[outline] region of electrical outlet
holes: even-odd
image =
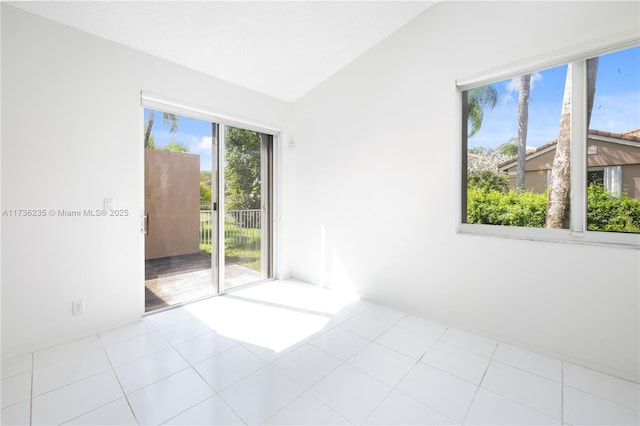
[[[72,315],[78,315],[83,313],[84,309],[84,304],[82,300],[80,300],[72,302]]]

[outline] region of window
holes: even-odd
[[[639,245],[640,228],[640,47],[633,47],[598,56],[572,61],[550,68],[523,68],[525,74],[462,86],[462,176],[461,231],[557,240],[581,238],[590,241]]]

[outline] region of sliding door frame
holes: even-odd
[[[180,101],[141,90],[140,95],[142,112],[145,108],[212,122],[212,128],[217,130],[217,134],[212,130],[212,142],[214,146],[214,152],[212,179],[212,190],[215,185],[213,181],[217,182],[216,195],[212,194],[212,203],[216,203],[216,208],[212,213],[215,217],[218,228],[215,234],[217,259],[212,259],[212,273],[216,275],[218,291],[217,295],[225,294],[224,275],[225,256],[224,245],[224,191],[225,187],[224,170],[225,142],[225,127],[229,126],[259,132],[261,141],[261,179],[268,184],[262,186],[262,213],[264,224],[261,252],[262,260],[262,272],[266,279],[272,279],[276,276],[275,265],[275,222],[275,193],[274,152],[282,129],[272,125],[251,121],[240,117],[217,112],[205,107]],[[144,253],[144,173],[142,173],[141,220],[141,253]],[[144,285],[144,263],[140,261],[141,291],[142,296],[141,305],[141,313],[145,314]],[[142,147],[140,165],[144,171],[144,148]]]

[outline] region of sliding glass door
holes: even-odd
[[[272,278],[272,217],[273,135],[224,125],[156,109],[144,109],[145,212],[145,311],[148,312],[181,304],[217,294],[227,289]]]
[[[271,277],[271,214],[272,136],[254,131],[235,127],[225,127],[224,140],[224,265],[224,287],[228,289],[266,279]]]
[[[144,155],[145,167],[145,311],[151,311],[191,301],[218,293],[217,252],[217,215],[214,207],[217,200],[217,164],[216,157],[218,124],[169,113],[145,109]]]

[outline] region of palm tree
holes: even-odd
[[[149,121],[148,119],[146,130],[145,128],[144,143],[144,148],[151,148],[150,140],[151,132],[154,123],[154,119],[155,111],[150,109]],[[163,112],[163,125],[169,123],[171,126],[169,132],[170,134],[176,132],[178,128],[179,120],[175,114]]]
[[[568,228],[570,217],[569,193],[570,189],[570,156],[571,134],[571,81],[572,65],[568,64],[560,121],[560,125],[550,182],[545,225],[548,228]],[[590,121],[595,91],[595,84],[599,58],[587,59],[587,128]]]
[[[525,181],[526,148],[528,125],[528,108],[530,89],[530,75],[523,75],[520,79],[519,99],[518,118],[517,158],[517,169],[516,188],[524,191]]]
[[[486,107],[493,109],[497,102],[497,90],[490,85],[486,85],[468,90],[467,95],[467,117],[468,121],[471,126],[471,129],[468,135],[469,138],[475,135],[480,130],[484,115],[484,111]]]
[[[510,158],[515,157],[518,153],[517,137],[513,137],[509,139],[509,141],[504,143],[497,147],[497,152],[500,154]]]

